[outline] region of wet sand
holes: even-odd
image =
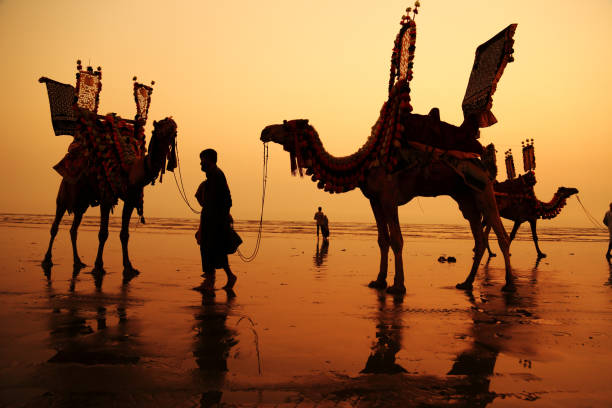
[[[48,224],[9,220],[0,224],[0,407],[118,406],[155,407],[269,406],[292,407],[520,406],[539,407],[611,406],[612,402],[612,267],[604,260],[605,234],[591,240],[540,242],[548,257],[537,263],[531,240],[514,241],[511,251],[519,291],[502,295],[503,261],[500,256],[482,264],[471,296],[454,288],[468,273],[472,246],[465,229],[438,226],[442,232],[417,237],[405,233],[404,260],[408,293],[400,299],[366,287],[377,274],[379,253],[374,234],[333,234],[325,249],[307,229],[264,234],[261,251],[252,263],[243,263],[236,255],[229,258],[238,279],[235,299],[219,289],[211,300],[190,289],[201,282],[199,254],[190,228],[135,228],[130,235],[131,261],[142,274],[124,284],[118,230],[113,226],[105,253],[106,274],[101,281],[89,273],[91,266],[73,274],[68,226],[62,226],[54,247],[54,266],[46,274],[40,265],[48,240]],[[80,258],[90,266],[94,261],[98,232],[86,223],[79,233]],[[256,237],[252,227],[243,229],[243,252],[250,253]],[[439,255],[456,256],[456,264],[437,263]],[[217,271],[217,289],[226,284],[223,271]]]

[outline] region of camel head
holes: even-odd
[[[568,198],[575,194],[579,193],[578,189],[569,187],[559,187],[556,193],[556,194],[562,198]]]
[[[302,177],[302,168],[308,167],[311,163],[311,156],[306,148],[309,140],[318,139],[318,135],[315,129],[309,124],[307,119],[297,119],[295,120],[285,121],[281,124],[269,125],[262,130],[260,140],[265,143],[271,141],[279,144],[283,146],[284,150],[290,153],[291,172],[295,175],[297,170]]]
[[[286,151],[295,153],[295,144],[296,136],[299,136],[301,133],[314,131],[314,128],[308,123],[308,119],[297,119],[295,120],[285,121],[281,124],[269,125],[262,130],[260,140],[265,143],[268,142],[273,142],[282,145]]]
[[[148,153],[149,171],[147,175],[147,182],[154,183],[159,174],[161,183],[162,177],[166,170],[173,171],[177,165],[176,146],[177,126],[174,120],[170,116],[160,121],[154,121],[154,128],[149,145]]]

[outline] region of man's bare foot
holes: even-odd
[[[237,279],[236,275],[233,275],[233,274],[229,276],[227,282],[225,286],[223,286],[223,289],[230,290],[234,287],[235,284]]]

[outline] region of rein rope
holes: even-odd
[[[259,252],[261,240],[263,224],[263,215],[265,199],[267,180],[268,158],[268,144],[264,142],[263,157],[262,182],[262,191],[261,208],[260,217],[256,242],[255,247],[251,255],[247,256],[241,253],[240,249],[237,250],[237,253],[241,260],[245,262],[250,262],[254,260]]]
[[[177,165],[179,174],[180,182],[180,187],[176,175],[175,171],[173,174],[177,188],[181,197],[186,204],[189,208],[194,214],[201,214],[201,211],[196,210],[191,206],[187,197],[183,183],[183,181],[180,163],[178,147],[178,140],[175,145],[177,161]]]
[[[576,193],[576,197],[579,203],[586,215],[588,220],[596,227],[599,229],[607,229],[603,227],[597,222],[597,219],[590,214],[581,201],[578,195]]]
[[[258,230],[255,247],[252,254],[248,255],[248,256],[241,253],[240,248],[236,251],[241,260],[245,262],[250,262],[255,259],[260,249],[263,224],[263,215],[267,182],[268,162],[268,144],[264,142],[263,157],[262,184],[262,190],[261,209]],[[180,163],[178,147],[178,143],[177,142],[175,148],[176,150],[177,164],[180,182],[178,180],[174,171],[173,174],[179,194],[190,210],[195,214],[201,214],[201,212],[193,208],[189,202],[184,187]]]

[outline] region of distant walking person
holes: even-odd
[[[204,282],[196,289],[214,295],[215,269],[224,269],[227,276],[227,283],[223,288],[228,290],[232,289],[237,279],[230,269],[227,257],[231,225],[233,221],[229,211],[232,205],[231,194],[224,173],[217,165],[217,152],[212,149],[205,149],[200,153],[201,167],[202,171],[206,173],[206,180],[201,183],[196,193],[196,198],[202,207],[199,230],[196,234],[196,239],[200,247]]]
[[[321,233],[323,237],[324,241],[328,239],[330,234],[329,229],[328,219],[326,215],[323,215],[323,220],[321,226]]]
[[[317,238],[319,238],[319,234],[321,227],[323,224],[325,215],[324,214],[322,211],[322,207],[318,207],[318,211],[316,212],[314,216],[314,220],[316,221],[317,231]]]
[[[612,257],[611,251],[612,249],[612,201],[610,204],[610,210],[606,212],[605,217],[604,215],[603,223],[608,227],[609,233],[609,243],[607,252],[606,257],[609,261]]]

